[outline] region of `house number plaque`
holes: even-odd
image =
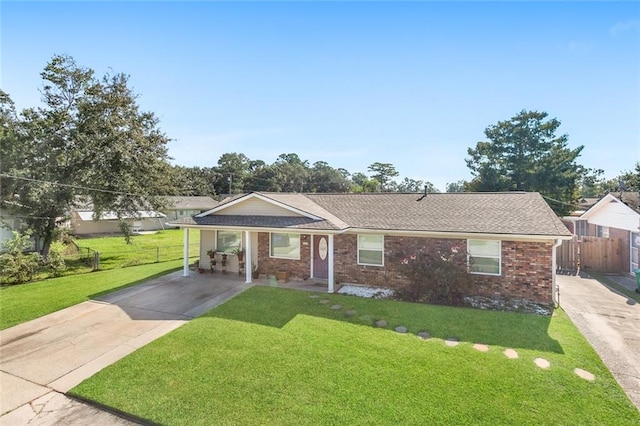
[[[319,242],[318,248],[319,254],[321,260],[325,260],[327,256],[328,252],[327,242],[325,238],[323,237],[322,237]]]

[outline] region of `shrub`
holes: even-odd
[[[30,239],[31,235],[28,231],[21,235],[18,231],[13,231],[13,238],[4,242],[2,249],[3,253],[0,257],[0,268],[2,271],[2,284],[18,284],[31,281],[42,265],[42,257],[37,253],[24,254],[33,247]]]
[[[66,246],[60,242],[55,242],[51,244],[49,253],[47,258],[45,264],[51,271],[52,275],[55,277],[62,275],[62,272],[66,270],[66,264],[64,258],[64,254],[66,250]]]
[[[466,252],[459,247],[453,246],[444,247],[432,242],[416,250],[409,250],[392,256],[392,261],[397,262],[400,273],[407,279],[407,283],[397,287],[393,297],[398,300],[445,305],[460,306],[465,305],[464,297],[469,295],[473,285],[471,277],[467,270],[466,263],[467,259]]]

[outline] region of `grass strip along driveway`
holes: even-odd
[[[639,424],[640,416],[596,354],[560,309],[551,317],[422,305],[338,295],[311,295],[307,292],[256,286],[175,331],[146,346],[75,387],[72,393],[161,424],[452,424]],[[595,381],[584,380],[572,372],[577,367],[595,374]],[[533,361],[540,356],[551,362],[548,370],[536,366]],[[518,358],[510,359],[502,353],[507,347],[517,350]],[[443,343],[448,337],[457,337],[461,343],[453,348]],[[472,348],[474,343],[484,343],[490,348],[486,353]],[[415,335],[422,330],[430,333],[431,338],[424,340]],[[393,331],[399,324],[408,327],[408,334]],[[385,319],[387,327],[374,327],[374,321]]]
[[[182,264],[181,260],[172,261],[112,270],[54,278],[32,283],[6,287],[0,287],[0,329],[4,329],[85,301],[104,293],[127,287],[176,270],[180,268]]]

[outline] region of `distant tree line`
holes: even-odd
[[[376,162],[368,166],[369,176],[361,172],[352,173],[343,168],[335,168],[323,161],[317,161],[312,164],[307,160],[303,160],[295,153],[281,154],[273,163],[269,164],[262,160],[252,160],[245,153],[223,153],[218,160],[217,165],[212,167],[197,167],[171,166],[170,181],[166,191],[174,195],[203,195],[216,196],[254,191],[281,192],[306,192],[329,193],[364,192],[422,192],[426,189],[430,192],[440,192],[432,183],[405,177],[401,182],[392,179],[399,175],[393,164]]]

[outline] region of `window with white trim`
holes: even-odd
[[[596,237],[609,238],[609,228],[608,226],[604,226],[596,225]]]
[[[221,253],[231,254],[236,249],[241,248],[242,236],[242,231],[230,231],[218,230],[216,233],[216,252]]]
[[[384,265],[384,235],[358,235],[357,243],[358,245],[357,249],[358,257],[357,261],[358,265],[380,266]]]
[[[270,234],[270,257],[274,258],[293,259],[300,259],[300,233],[274,233],[276,232]]]
[[[575,235],[579,237],[583,237],[588,235],[588,222],[585,220],[577,220],[575,223]]]
[[[489,240],[475,240],[469,239],[467,248],[468,256],[468,265],[470,273],[474,274],[495,275],[501,275],[501,241]]]

